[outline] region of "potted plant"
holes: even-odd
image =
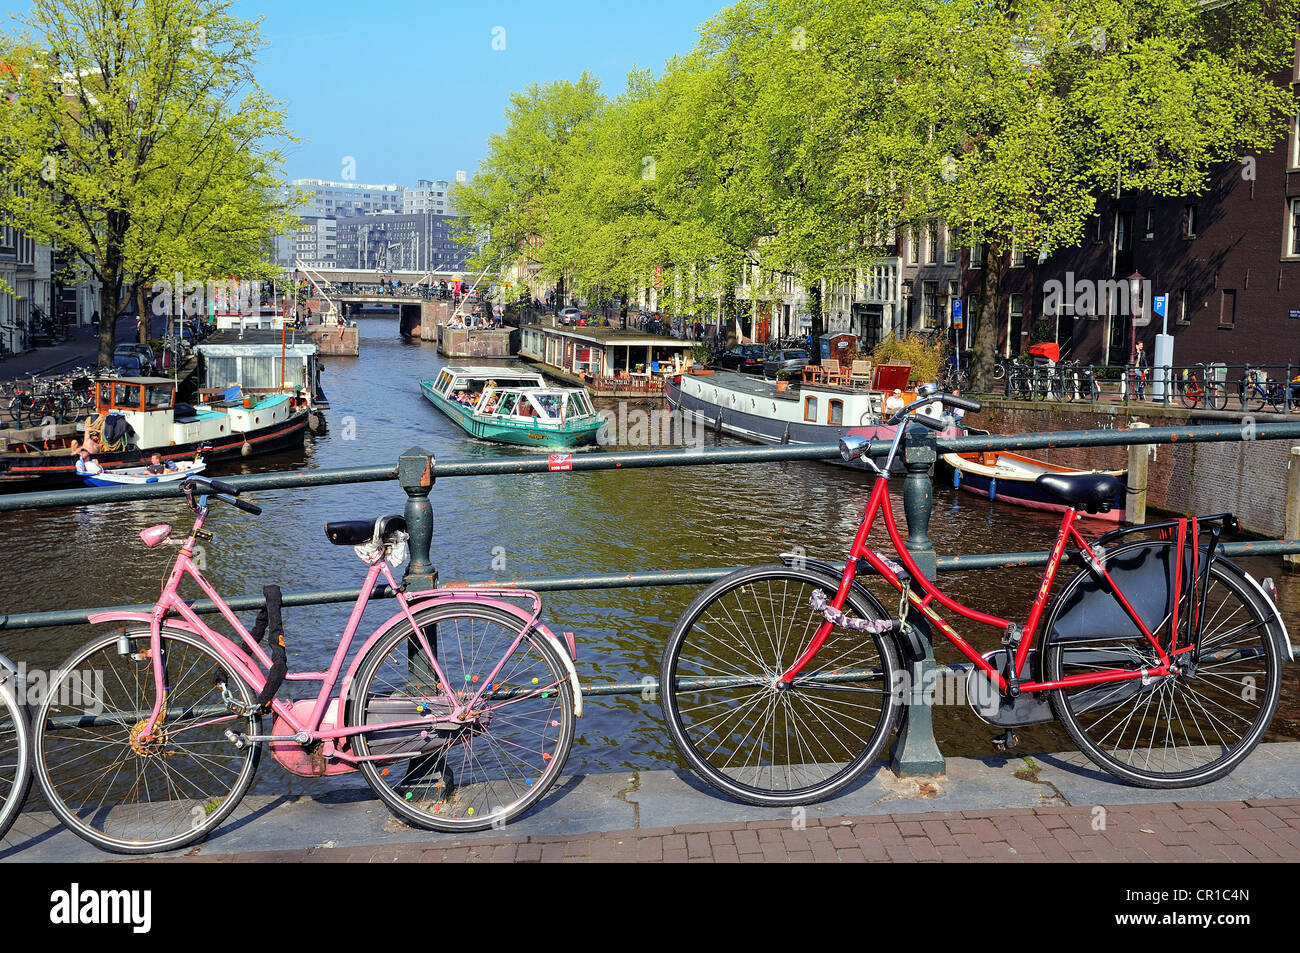
[[[776,374],[778,391],[787,391],[789,388],[789,383],[795,372],[788,370],[779,370]]]

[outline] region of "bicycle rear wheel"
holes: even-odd
[[[415,613],[418,624],[456,695],[451,699],[440,683],[410,623],[403,622],[369,651],[358,670],[348,707],[350,726],[428,718],[424,729],[387,729],[354,736],[356,753],[362,757],[388,756],[382,761],[363,761],[359,768],[378,797],[400,818],[420,828],[452,832],[498,827],[534,806],[559,778],[575,734],[575,701],[567,669],[556,648],[536,629],[526,629],[526,621],[499,609],[466,601],[434,607]],[[493,684],[477,708],[458,725],[436,719],[449,715],[456,704],[469,700],[496,668]]]
[[[156,725],[152,741],[140,737],[156,696],[148,627],[126,630],[116,627],[98,634],[64,664],[51,683],[34,723],[35,774],[52,809],[70,830],[101,849],[128,855],[177,849],[209,834],[233,811],[250,784],[260,757],[260,743],[236,749],[225,731],[260,734],[260,715],[231,715],[216,683],[223,680],[245,710],[255,701],[249,688],[236,678],[228,678],[220,658],[197,635],[164,627],[160,646],[169,685],[163,718]]]
[[[1192,381],[1183,381],[1178,384],[1179,397],[1184,406],[1191,409],[1195,409],[1199,405],[1202,395],[1199,385]]]
[[[1188,787],[1208,783],[1229,773],[1251,753],[1271,723],[1281,692],[1281,656],[1274,632],[1275,618],[1266,598],[1237,567],[1216,558],[1202,610],[1203,626],[1196,660],[1184,655],[1180,674],[1148,679],[1131,679],[1050,693],[1054,712],[1078,747],[1098,766],[1132,784],[1154,788]],[[1063,589],[1045,629],[1042,655],[1046,680],[1112,668],[1136,671],[1159,664],[1151,643],[1117,612],[1109,615],[1093,600],[1087,622],[1059,611],[1096,586],[1083,570]],[[1158,579],[1166,579],[1173,543],[1142,542],[1115,550],[1106,557],[1108,569],[1166,650],[1170,644],[1168,583],[1159,588]],[[1053,630],[1069,633],[1069,641],[1049,641]],[[1147,580],[1148,589],[1135,596],[1138,588],[1127,580]],[[1178,610],[1182,620],[1188,608],[1185,599]]]
[[[1228,401],[1228,394],[1226,386],[1221,383],[1211,381],[1206,383],[1206,390],[1205,399],[1208,407],[1217,410],[1222,410],[1226,408]]]
[[[813,661],[787,689],[777,689],[776,679],[804,651],[824,618],[809,605],[814,591],[834,594],[836,581],[819,573],[776,565],[747,568],[713,583],[686,609],[666,644],[661,664],[660,689],[664,715],[675,745],[696,772],[721,792],[748,803],[775,806],[811,803],[834,795],[867,771],[886,746],[902,707],[896,680],[900,667],[892,638],[835,628]],[[863,620],[882,616],[855,591],[844,608]]]
[[[2,840],[21,811],[31,784],[31,750],[30,723],[26,706],[19,693],[19,685],[14,674],[0,668],[0,840]]]

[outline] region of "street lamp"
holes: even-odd
[[[1136,353],[1135,346],[1136,324],[1142,305],[1140,297],[1144,278],[1139,272],[1135,271],[1128,279],[1129,286],[1130,316],[1130,330],[1129,339],[1130,345],[1128,363],[1130,367],[1134,364]]]

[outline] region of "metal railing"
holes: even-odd
[[[1009,399],[1091,403],[1154,404],[1209,411],[1270,412],[1287,414],[1300,409],[1300,365],[1284,365],[1203,363],[1191,365],[1092,365],[1064,360],[1054,365],[1016,361],[1005,364],[1006,376],[994,381],[994,389]]]
[[[837,444],[572,454],[568,471],[554,471],[547,458],[519,457],[437,463],[433,455],[416,446],[402,454],[396,463],[289,473],[270,473],[224,478],[244,490],[268,490],[397,481],[407,496],[405,511],[411,556],[402,583],[412,591],[436,587],[439,579],[430,557],[433,531],[431,494],[437,478],[554,472],[565,477],[577,472],[807,460],[839,459]],[[1287,439],[1300,439],[1300,422],[1260,423],[1248,428],[1220,425],[942,437],[918,425],[910,429],[904,452],[904,501],[910,553],[923,573],[1036,567],[1048,563],[1046,551],[937,557],[928,536],[932,499],[931,468],[940,453]],[[585,576],[494,581],[492,585],[549,592],[690,585],[703,586],[725,576],[736,567],[622,572]],[[143,486],[45,491],[0,495],[0,513],[54,507],[180,497],[183,491],[173,483]],[[942,771],[943,759],[934,743],[929,700],[912,697],[892,762],[896,770],[912,774]],[[0,631],[86,624],[91,613],[149,609],[148,604],[0,614]],[[1300,538],[1224,544],[1229,556],[1264,556],[1300,553]],[[354,602],[360,589],[332,589],[283,594],[285,607]],[[912,685],[930,684],[937,669],[960,670],[964,666],[938,666],[927,639],[925,659],[913,663]],[[582,686],[591,695],[645,694],[653,679],[633,683]],[[265,605],[261,595],[229,598],[230,608],[241,612]],[[888,453],[888,441],[873,441],[869,453],[877,458]],[[396,594],[385,585],[375,587],[371,598],[391,598]],[[199,614],[217,611],[208,600],[193,605]]]

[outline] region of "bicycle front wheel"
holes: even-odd
[[[1189,382],[1182,382],[1178,388],[1180,399],[1184,406],[1190,409],[1194,409],[1200,404],[1201,392],[1197,386]]]
[[[129,855],[177,849],[209,834],[232,812],[250,784],[260,757],[260,744],[237,748],[226,736],[227,729],[251,735],[260,733],[261,717],[230,713],[217,682],[225,682],[245,711],[255,701],[247,685],[228,675],[219,657],[197,635],[164,627],[160,650],[168,687],[163,713],[149,740],[142,736],[156,697],[149,628],[113,629],[97,635],[67,661],[53,680],[36,718],[34,736],[36,777],[52,809],[70,830],[101,849]]]
[[[416,612],[416,621],[453,691],[449,696],[411,624],[405,621],[374,646],[360,665],[349,705],[349,725],[361,726],[427,719],[425,726],[375,730],[355,736],[356,755],[367,759],[359,767],[375,793],[393,813],[415,827],[450,832],[498,827],[528,810],[542,798],[559,777],[574,738],[576,714],[572,684],[558,651],[543,634],[509,612],[465,601]],[[448,720],[455,710],[473,698],[489,677],[493,681],[473,709],[454,722]]]
[[[664,650],[659,681],[663,712],[676,747],[699,775],[726,795],[754,804],[781,806],[812,803],[836,794],[869,769],[887,744],[902,706],[896,680],[899,668],[892,638],[835,628],[810,664],[787,689],[777,688],[777,678],[807,647],[824,618],[810,606],[815,591],[833,595],[837,581],[821,574],[777,565],[744,569],[715,582],[691,604],[676,625]],[[881,615],[855,591],[844,608],[862,619],[879,619]]]
[[[1218,558],[1213,566],[1204,603],[1199,651],[1180,656],[1178,673],[1152,679],[1133,679],[1052,692],[1052,709],[1074,742],[1094,763],[1123,780],[1148,788],[1175,788],[1202,785],[1228,774],[1251,753],[1272,721],[1281,692],[1281,656],[1273,632],[1274,616],[1264,597],[1237,568]],[[1048,680],[1103,670],[1138,670],[1159,665],[1150,642],[1129,624],[1130,635],[1120,627],[1095,637],[1045,643],[1043,672]],[[1141,543],[1114,551],[1106,557],[1113,575],[1132,560],[1150,559],[1161,571],[1168,568],[1173,543]],[[1167,651],[1170,641],[1168,611],[1162,618],[1143,618]],[[1088,573],[1080,572],[1061,593],[1064,605],[1079,586],[1091,585]],[[1062,621],[1054,614],[1045,630],[1048,634]],[[1189,605],[1183,599],[1178,616],[1184,619]],[[1171,605],[1166,582],[1163,605]]]
[[[21,811],[31,784],[30,762],[31,756],[30,722],[25,704],[19,693],[20,688],[15,675],[0,668],[0,839],[1,841]]]

